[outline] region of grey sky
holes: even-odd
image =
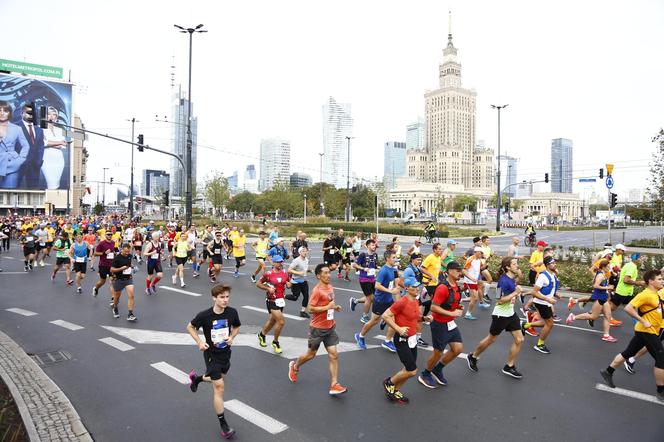
[[[355,123],[353,147],[354,174],[370,179],[382,176],[382,150],[384,141],[405,140],[405,126],[424,114],[424,91],[438,87],[437,71],[447,37],[447,10],[452,8],[454,44],[459,50],[464,86],[477,89],[477,139],[496,147],[496,115],[489,105],[510,103],[502,117],[502,151],[520,158],[519,179],[541,179],[549,169],[550,138],[565,137],[574,140],[575,176],[594,175],[605,162],[615,162],[616,191],[643,186],[653,145],[649,140],[662,125],[664,62],[661,53],[664,41],[664,3],[658,0],[529,2],[525,1],[303,1],[116,1],[112,2],[31,0],[28,27],[25,0],[3,0],[0,5],[0,24],[9,37],[0,57],[71,68],[73,82],[77,85],[74,105],[87,127],[128,138],[131,126],[124,119],[138,118],[137,133],[144,133],[147,144],[170,148],[168,124],[154,122],[154,114],[170,115],[170,67],[175,56],[176,80],[186,87],[188,39],[173,28],[174,23],[192,27],[201,22],[209,32],[194,36],[193,100],[199,121],[199,181],[215,167],[228,175],[250,163],[257,165],[260,139],[279,135],[291,139],[293,170],[308,173],[318,180],[318,152],[322,151],[321,105],[330,94],[339,102],[350,102]],[[96,137],[90,138],[89,176],[97,175],[110,162],[116,181],[129,182],[129,149]],[[155,166],[168,169],[169,161],[155,153],[137,154],[136,170]]]

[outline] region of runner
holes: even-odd
[[[64,266],[66,275],[66,282],[69,286],[74,282],[71,278],[71,274],[69,250],[71,246],[71,242],[67,233],[64,230],[61,234],[59,239],[55,242],[53,247],[56,251],[56,261],[51,278],[52,281],[54,281],[57,273],[62,266]]]
[[[99,274],[100,278],[96,283],[93,289],[92,295],[95,297],[98,295],[98,291],[106,282],[107,277],[110,275],[110,270],[114,257],[117,251],[115,243],[112,239],[113,234],[109,229],[104,232],[105,239],[99,242],[95,250],[94,256],[99,256]],[[111,296],[112,294],[112,283],[111,285]]]
[[[443,277],[447,270],[447,265],[451,262],[455,260],[456,241],[451,239],[447,241],[447,245],[446,249],[442,252],[441,257],[441,272]]]
[[[376,244],[374,240],[370,239],[364,243],[368,251],[360,254],[352,265],[359,273],[359,282],[364,296],[358,299],[354,297],[350,297],[350,307],[351,311],[355,311],[356,305],[360,303],[364,304],[364,311],[360,321],[365,324],[369,322],[370,318],[369,312],[373,302],[375,290],[375,283],[378,257],[375,252],[376,248]]]
[[[232,239],[233,243],[232,247],[233,253],[235,260],[235,268],[234,277],[239,277],[239,267],[246,265],[246,254],[245,249],[246,239],[247,239],[244,233],[244,229],[241,228],[236,235]]]
[[[169,255],[169,267],[173,267],[173,260],[175,255],[174,250],[174,246],[176,241],[177,233],[174,225],[169,224],[168,229],[168,233],[166,234],[167,242],[167,247]]]
[[[308,350],[294,361],[290,361],[288,376],[291,382],[296,383],[301,366],[315,357],[322,342],[328,354],[330,377],[329,395],[335,396],[347,392],[347,388],[338,383],[338,357],[337,346],[339,342],[334,317],[335,312],[339,312],[343,309],[335,303],[335,296],[333,287],[330,282],[331,278],[329,267],[324,264],[318,264],[314,271],[315,275],[319,282],[314,288],[307,309],[311,314],[312,318],[310,324],[308,342]],[[297,261],[307,249],[302,247],[297,251],[301,255],[292,262]]]
[[[276,238],[275,241],[275,245],[269,249],[268,254],[269,259],[271,259],[275,256],[281,256],[283,259],[285,261],[290,258],[287,249],[284,244],[284,238]]]
[[[418,239],[416,239],[413,244],[408,250],[407,254],[410,256],[414,254],[421,254],[421,241]]]
[[[340,248],[341,264],[339,270],[343,269],[345,273],[344,280],[350,283],[350,273],[353,257],[353,241],[351,236],[345,238],[343,243]]]
[[[273,350],[277,354],[283,353],[278,340],[285,323],[283,315],[283,309],[285,306],[284,296],[286,287],[291,287],[288,274],[283,268],[283,258],[278,255],[273,258],[273,267],[271,270],[264,272],[260,280],[256,284],[259,289],[266,291],[266,307],[268,311],[269,317],[262,329],[258,334],[259,345],[266,348],[266,336],[274,326],[274,337],[272,343]]]
[[[336,236],[334,236],[334,247],[336,250],[336,254],[337,264],[343,261],[342,249],[344,244],[345,240],[344,230],[340,228],[337,232]],[[343,268],[343,264],[337,266],[337,279],[343,279],[342,272]]]
[[[231,287],[219,284],[212,287],[211,294],[213,301],[213,306],[197,314],[193,320],[187,325],[187,330],[196,343],[199,349],[203,354],[206,367],[205,375],[199,376],[194,369],[189,374],[191,392],[196,392],[201,382],[210,382],[213,387],[213,406],[221,428],[221,436],[226,439],[230,439],[236,432],[230,428],[225,418],[223,396],[225,385],[224,378],[230,368],[231,349],[234,339],[239,332],[241,325],[237,310],[229,306]],[[197,331],[202,328],[205,340],[200,339]]]
[[[396,256],[393,252],[387,251],[384,254],[385,262],[375,279],[375,290],[374,299],[372,305],[372,314],[370,320],[364,325],[359,333],[355,333],[354,337],[359,348],[366,350],[365,336],[373,327],[381,321],[382,315],[394,302],[394,298],[400,296],[401,289],[398,283],[398,272],[394,268],[396,261]],[[391,327],[387,332],[387,334],[380,346],[396,354],[396,348],[392,340],[395,330]]]
[[[413,254],[410,258],[410,262],[404,270],[403,275],[404,281],[410,279],[415,279],[421,283],[425,274],[430,277],[431,276],[422,267],[422,256],[418,254]],[[424,307],[425,314],[422,316],[427,316],[431,306],[431,298],[423,301],[423,297],[428,293],[419,285],[417,297],[419,304]],[[418,322],[417,337],[417,345],[423,347],[428,347],[429,344],[422,338],[422,322]]]
[[[642,280],[638,280],[638,270],[643,263],[646,257],[638,253],[631,254],[631,261],[625,264],[621,269],[618,282],[614,292],[611,296],[610,303],[612,311],[614,311],[622,305],[627,305],[633,298],[635,286],[645,286],[645,282]]]
[[[609,301],[609,291],[613,289],[613,286],[609,284],[609,280],[605,275],[609,271],[610,261],[606,259],[602,259],[597,266],[598,268],[593,280],[593,290],[590,299],[593,303],[592,308],[590,313],[583,313],[575,316],[573,312],[570,312],[565,324],[569,325],[576,320],[587,320],[590,326],[594,327],[594,322],[599,316],[601,312],[604,315],[603,328],[604,333],[602,339],[604,341],[614,343],[619,340],[610,335],[611,307]]]
[[[647,287],[637,295],[624,307],[624,311],[636,321],[633,337],[625,350],[617,355],[606,369],[600,372],[607,385],[612,388],[616,388],[612,377],[616,368],[637,354],[644,346],[655,361],[654,375],[656,387],[656,397],[660,402],[664,402],[664,348],[662,341],[664,326],[664,320],[662,314],[664,307],[664,295],[660,292],[664,286],[664,281],[660,271],[656,270],[650,270],[644,274],[644,280]]]
[[[329,231],[327,237],[323,243],[323,262],[328,265],[331,272],[337,269],[339,256],[337,252],[337,246],[333,231]]]
[[[534,322],[527,322],[522,326],[524,331],[534,326],[543,327],[537,343],[533,348],[538,351],[544,354],[550,354],[550,351],[544,343],[553,327],[553,306],[557,301],[556,296],[560,285],[556,273],[556,262],[553,257],[548,256],[543,259],[544,271],[540,273],[533,287],[532,295],[534,299],[534,304],[539,314],[540,319]]]
[[[80,231],[76,231],[75,237],[75,241],[69,250],[69,257],[74,263],[74,271],[76,274],[76,291],[78,294],[82,293],[81,281],[84,279],[86,274],[89,249],[89,244],[83,240],[83,237]]]
[[[211,262],[213,266],[210,278],[210,283],[216,283],[221,272],[223,264],[223,252],[225,245],[221,231],[217,230],[215,233],[214,238],[208,245],[207,250],[211,258]]]
[[[292,295],[285,295],[285,298],[292,301],[297,301],[301,293],[303,297],[300,316],[304,318],[309,318],[309,315],[306,310],[309,303],[309,291],[308,282],[305,278],[309,268],[308,250],[304,247],[300,247],[297,258],[294,259],[289,266],[288,272],[291,276],[291,283]],[[329,277],[329,268],[327,271]]]
[[[274,247],[277,243],[277,239],[279,238],[279,230],[278,226],[275,225],[269,235],[269,248],[270,248]]]
[[[33,267],[36,250],[36,239],[32,228],[28,228],[30,229],[26,229],[26,233],[20,236],[19,241],[23,247],[24,261],[24,271],[33,270]]]
[[[514,304],[522,289],[517,283],[518,261],[515,257],[506,257],[502,259],[496,293],[496,303],[492,315],[492,320],[489,333],[467,357],[468,367],[473,371],[478,372],[477,364],[480,354],[493,344],[502,331],[506,331],[512,334],[513,342],[510,348],[506,364],[502,369],[502,373],[517,379],[521,379],[522,375],[516,368],[515,364],[524,339],[521,329],[519,317],[515,314]]]
[[[87,229],[87,233],[83,237],[83,241],[88,244],[89,251],[88,255],[90,258],[90,270],[95,272],[94,263],[94,254],[95,248],[97,241],[97,237],[94,231],[94,227],[90,226]]]
[[[151,241],[147,242],[144,254],[147,258],[147,272],[145,293],[148,295],[156,294],[157,290],[157,284],[163,277],[162,265],[161,264],[163,251],[162,250],[162,243],[158,232],[153,232],[151,235]]]
[[[520,258],[519,249],[519,241],[520,241],[519,237],[515,236],[513,237],[512,238],[512,243],[508,248],[507,253],[507,257],[509,257]]]
[[[529,274],[529,284],[534,285],[536,281],[539,274],[545,270],[545,265],[543,264],[544,252],[544,248],[548,246],[547,242],[541,241],[537,241],[537,249],[533,251],[530,257],[529,262],[530,267]]]
[[[306,235],[303,231],[298,231],[296,235],[296,240],[291,243],[291,247],[292,255],[293,259],[297,258],[299,248],[302,247],[306,248],[308,251],[309,247],[308,243],[306,240]]]
[[[458,262],[454,261],[448,265],[448,276],[437,288],[432,301],[432,321],[430,325],[431,330],[433,351],[427,362],[426,368],[418,375],[418,381],[427,388],[433,389],[448,383],[444,376],[443,370],[445,366],[451,363],[463,350],[462,337],[454,319],[463,316],[463,307],[461,303],[461,296],[458,284],[462,276],[462,268]],[[444,350],[449,344],[449,351]]]
[[[483,255],[481,277],[480,282],[481,288],[479,291],[483,301],[482,304],[489,305],[491,300],[488,293],[489,293],[490,285],[493,281],[492,277],[488,269],[487,263],[489,259],[492,255],[492,250],[489,244],[490,238],[485,235],[481,237],[481,244]]]
[[[134,293],[132,255],[130,254],[131,248],[130,242],[122,245],[121,253],[114,256],[110,270],[113,277],[113,303],[112,310],[114,318],[120,318],[118,306],[119,300],[123,290],[126,290],[128,299],[127,306],[128,310],[127,321],[136,321],[137,319],[133,312],[134,306]]]
[[[176,265],[176,269],[175,273],[172,277],[172,282],[174,286],[177,282],[178,275],[180,279],[180,284],[182,288],[186,287],[184,280],[184,267],[187,262],[189,255],[190,248],[192,247],[191,243],[187,239],[186,233],[182,232],[177,238],[174,248],[175,250]]]
[[[207,259],[211,256],[208,250],[208,246],[214,239],[213,227],[211,225],[207,225],[204,232],[199,241],[203,246],[202,253],[200,259],[196,265],[195,273],[195,277],[198,277],[200,274],[201,265],[207,262]]]
[[[422,263],[423,277],[422,281],[426,286],[426,290],[429,300],[423,301],[424,309],[424,316],[428,315],[431,305],[431,301],[438,285],[442,267],[442,246],[438,243],[434,243],[432,247],[432,253],[427,256]],[[452,252],[452,258],[454,256]]]
[[[474,254],[467,258],[463,272],[464,278],[463,282],[467,285],[470,293],[470,300],[467,312],[463,319],[472,320],[478,319],[472,313],[475,307],[475,305],[479,303],[480,308],[488,309],[488,304],[483,303],[480,297],[480,288],[479,281],[481,273],[482,261],[482,249],[479,245],[474,248]]]
[[[251,279],[255,284],[257,275],[265,270],[265,262],[268,253],[269,241],[266,236],[267,236],[266,232],[261,230],[259,233],[259,239],[252,243],[252,247],[255,253],[257,263],[257,267],[255,271],[251,276]]]
[[[46,254],[46,243],[48,234],[45,227],[45,224],[40,224],[34,232],[36,239],[36,248],[35,246],[36,254],[34,260],[40,267],[45,267],[44,258]]]

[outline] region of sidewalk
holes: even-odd
[[[20,346],[0,330],[0,376],[7,385],[19,410],[31,442],[46,441],[74,441],[87,442],[93,440],[69,400],[59,388],[23,350]]]

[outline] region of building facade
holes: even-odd
[[[551,191],[554,193],[572,193],[573,173],[573,144],[572,140],[562,138],[552,139],[551,146]]]
[[[141,194],[143,196],[160,198],[165,191],[169,190],[170,180],[170,174],[165,171],[148,169],[144,169],[142,173]]]
[[[406,130],[406,149],[414,149],[419,150],[425,148],[426,138],[426,122],[424,118],[418,117],[417,121],[407,125]]]
[[[272,188],[275,184],[280,183],[288,184],[290,181],[290,142],[282,138],[270,138],[261,141],[260,152],[260,166],[259,191],[264,191]]]
[[[396,184],[396,179],[406,175],[406,160],[407,144],[404,142],[389,141],[384,144],[384,176],[383,181],[387,190],[394,188]]]
[[[308,187],[312,185],[313,181],[311,175],[295,172],[290,175],[290,187]]]
[[[186,166],[187,123],[189,101],[180,88],[173,96],[172,109],[172,152],[182,158]],[[172,159],[170,175],[171,181],[171,197],[184,198],[186,193],[186,170],[183,170],[181,164],[176,159]],[[191,109],[192,153],[192,189],[196,189],[197,184],[196,180],[197,172],[197,117],[194,117],[194,107],[192,102]]]
[[[518,160],[517,158],[505,155],[502,155],[498,157],[501,174],[500,180],[501,180],[500,186],[506,196],[514,197],[516,195],[517,185],[517,168]]]
[[[534,193],[529,197],[522,200],[522,205],[520,209],[528,216],[536,216],[547,217],[555,220],[572,222],[574,219],[584,217],[584,204],[577,194],[567,193],[552,193]]]
[[[254,193],[258,193],[258,181],[255,166],[254,164],[247,165],[244,173],[242,186],[242,190]]]
[[[339,188],[345,188],[347,182],[348,170],[352,170],[352,166],[349,162],[347,137],[352,137],[353,125],[353,120],[351,116],[351,105],[347,103],[338,103],[333,97],[329,97],[326,103],[322,106],[323,126],[323,145],[324,149],[323,168],[323,181]]]

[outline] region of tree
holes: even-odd
[[[458,195],[454,197],[453,208],[454,212],[460,212],[464,211],[467,205],[470,212],[476,212],[477,206],[477,198],[469,195]]]
[[[230,200],[230,193],[227,179],[219,172],[215,172],[214,175],[206,180],[204,193],[205,197],[210,203],[216,214],[221,213],[223,207]]]
[[[652,142],[657,144],[650,165],[650,175],[648,190],[649,195],[653,205],[653,218],[660,220],[664,212],[664,129],[660,129],[660,131],[652,138]]]
[[[494,193],[488,202],[490,208],[491,207],[496,208],[497,206],[498,194],[496,193]],[[502,203],[504,203],[505,199],[505,197],[506,196],[502,195],[501,196]]]
[[[227,206],[228,209],[232,211],[236,211],[240,213],[257,212],[261,211],[257,209],[256,204],[258,195],[252,193],[248,191],[244,191],[236,195],[232,198]]]
[[[100,215],[102,214],[104,210],[104,206],[100,203],[98,202],[94,207],[94,212],[96,215]]]

